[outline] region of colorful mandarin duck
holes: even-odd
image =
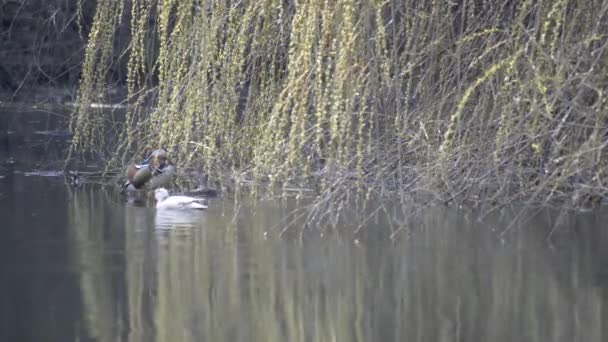
[[[152,189],[167,186],[170,182],[175,172],[175,168],[164,149],[157,149],[151,153],[151,155],[139,164],[131,164],[127,169],[127,180],[123,185],[123,190]]]

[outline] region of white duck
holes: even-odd
[[[157,201],[156,208],[159,209],[196,209],[201,210],[209,207],[204,203],[204,199],[186,196],[170,196],[168,190],[164,188],[159,188],[155,190],[155,197]]]

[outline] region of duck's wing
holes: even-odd
[[[196,198],[185,196],[173,196],[169,198],[169,199],[173,201],[178,206],[182,208],[203,209],[209,208],[208,207],[205,203],[205,199]]]
[[[153,176],[150,180],[149,187],[151,188],[166,187],[170,184],[173,177],[175,173],[175,169],[172,165],[171,167],[166,167],[161,170],[161,172],[156,171]]]
[[[192,201],[188,206],[188,208],[197,209],[207,209],[208,207],[207,205],[202,203],[198,201]]]
[[[149,167],[145,166],[142,166],[141,168],[136,171],[131,179],[129,179],[130,183],[136,188],[140,188],[152,178],[153,174]]]
[[[151,170],[148,165],[141,165],[131,164],[127,169],[127,181],[123,185],[123,189],[124,189],[131,185],[136,189],[142,188],[141,187],[152,178],[153,174]]]

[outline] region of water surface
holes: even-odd
[[[74,189],[60,173],[47,173],[52,163],[36,163],[35,158],[56,158],[64,137],[37,134],[51,146],[49,152],[22,152],[11,134],[0,156],[0,337],[0,341],[604,341],[608,340],[608,216],[604,211],[558,216],[546,210],[510,226],[509,216],[490,216],[480,223],[470,211],[444,207],[430,208],[411,222],[393,241],[387,235],[391,228],[381,217],[373,220],[357,235],[311,227],[303,234],[279,234],[281,220],[290,209],[284,203],[270,202],[239,206],[227,199],[211,201],[209,210],[181,215],[157,213],[151,200],[131,202],[117,192],[117,187],[88,184]],[[11,130],[12,125],[4,120],[2,130]],[[291,229],[295,232],[303,228],[296,224]]]

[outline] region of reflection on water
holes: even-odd
[[[205,211],[197,210],[161,210],[156,212],[155,217],[155,228],[159,230],[168,229],[166,230],[183,229],[189,230],[193,228],[204,226],[204,222],[206,215]]]
[[[7,161],[0,168],[0,341],[447,341],[608,341],[608,215],[605,211],[557,217],[545,212],[511,226],[507,234],[500,234],[509,223],[509,216],[477,222],[469,212],[437,207],[416,218],[394,242],[387,238],[387,225],[382,219],[370,220],[358,236],[328,231],[322,237],[318,230],[279,237],[277,224],[287,212],[280,203],[264,203],[254,208],[234,207],[230,201],[212,200],[209,209],[201,212],[156,212],[152,198],[125,199],[116,188],[104,188],[87,184],[74,190],[61,176],[28,167],[36,164],[13,161],[21,152],[10,134],[6,151],[0,148],[0,160]],[[39,150],[54,161],[61,153]],[[53,123],[35,129],[56,130]]]
[[[469,220],[457,211],[437,208],[419,220],[408,238],[391,242],[379,233],[382,220],[369,225],[357,244],[347,235],[308,233],[302,239],[266,234],[284,213],[278,204],[266,203],[252,211],[243,210],[235,214],[231,205],[220,201],[212,202],[209,210],[181,216],[179,212],[155,213],[152,201],[143,206],[130,206],[116,191],[87,186],[74,190],[54,179],[17,175],[1,180],[0,211],[6,225],[3,234],[9,243],[3,251],[3,275],[0,310],[0,340],[196,341],[331,341],[604,341],[607,336],[608,273],[607,232],[602,227],[607,215],[595,213],[563,218],[557,226],[546,226],[547,218],[540,214],[501,239],[493,226]]]

